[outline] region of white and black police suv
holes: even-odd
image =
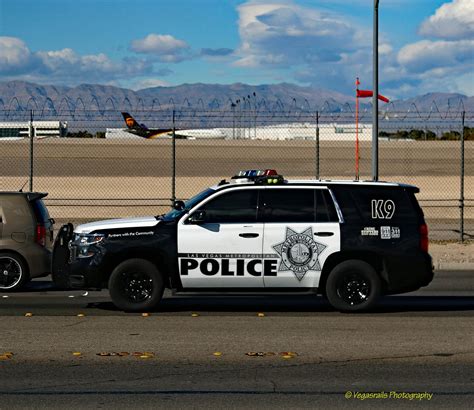
[[[408,185],[384,182],[285,180],[273,170],[257,171],[242,171],[229,182],[224,180],[184,202],[176,200],[173,210],[162,216],[100,221],[74,227],[70,224],[62,226],[55,244],[53,264],[54,279],[59,286],[86,289],[108,288],[113,301],[118,308],[128,311],[152,310],[160,303],[165,287],[177,292],[217,292],[314,292],[326,296],[332,306],[341,311],[360,311],[372,307],[380,295],[412,291],[429,284],[433,277],[432,261],[428,253],[428,234],[422,211],[415,197],[418,188]]]

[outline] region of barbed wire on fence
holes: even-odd
[[[259,116],[289,117],[298,114],[312,117],[317,113],[322,116],[330,114],[341,115],[354,114],[355,108],[355,103],[343,103],[332,100],[326,100],[320,104],[311,105],[308,99],[299,100],[295,98],[287,99],[285,103],[279,98],[271,101],[267,99],[248,96],[233,100],[229,97],[225,102],[216,98],[206,103],[200,98],[194,102],[186,97],[180,102],[176,102],[173,98],[169,98],[167,102],[162,102],[157,97],[146,101],[140,98],[133,102],[127,97],[119,101],[116,97],[110,96],[101,97],[94,95],[86,102],[80,97],[74,99],[63,97],[59,100],[54,101],[49,97],[42,99],[31,97],[23,105],[15,95],[7,104],[0,96],[0,118],[6,120],[24,116],[26,112],[34,110],[36,119],[61,115],[73,118],[77,116],[106,117],[111,113],[119,113],[123,111],[129,111],[137,113],[146,113],[150,116],[158,112],[162,113],[172,111],[197,115],[202,115],[207,112],[226,113],[255,113]],[[391,102],[380,108],[380,113],[384,116],[396,116],[400,118],[417,116],[426,121],[436,116],[443,120],[459,118],[465,110],[463,98],[449,98],[445,108],[440,109],[436,100],[432,100],[429,111],[425,108],[421,109],[413,102],[406,109],[406,103]],[[361,104],[360,116],[362,120],[367,119],[371,116],[372,103]],[[466,120],[474,119],[474,112],[469,112]]]

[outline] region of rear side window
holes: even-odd
[[[5,223],[7,220],[22,219],[27,219],[31,218],[31,210],[27,201],[23,198],[17,198],[12,200],[8,199],[4,199],[3,196],[0,200],[0,205],[2,209],[2,215]]]
[[[198,209],[205,211],[206,215],[205,216],[206,223],[247,223],[256,222],[257,216],[257,212],[258,190],[254,189],[250,190],[237,190],[226,192],[205,204]]]
[[[37,200],[32,202],[32,205],[36,219],[37,223],[41,224],[45,224],[49,219],[50,218],[47,209],[42,200]]]
[[[419,213],[413,207],[412,201],[408,193],[403,188],[395,187],[346,187],[342,186],[340,187],[335,187],[335,195],[342,210],[344,218],[347,222],[362,220],[365,223],[369,221],[384,223],[385,221],[402,222],[416,222],[419,217]]]
[[[263,198],[263,210],[261,219],[265,222],[277,222],[286,223],[291,222],[295,223],[300,222],[314,222],[315,218],[314,193],[314,189],[266,189],[262,192]]]
[[[338,222],[338,216],[331,196],[328,190],[324,189],[309,189],[284,188],[280,189],[265,189],[262,193],[262,209],[259,218],[262,222],[298,223],[331,222]]]
[[[338,216],[335,207],[333,200],[328,190],[324,189],[325,190],[315,190],[316,200],[316,222],[339,222]]]

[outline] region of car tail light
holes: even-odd
[[[428,232],[428,228],[426,224],[422,224],[420,227],[420,247],[422,251],[427,252],[428,252],[429,244]]]
[[[38,224],[36,227],[36,243],[43,247],[46,246],[46,227],[43,225]]]

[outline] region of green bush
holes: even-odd
[[[455,141],[461,139],[461,135],[459,132],[455,131],[450,131],[442,134],[441,140]]]

